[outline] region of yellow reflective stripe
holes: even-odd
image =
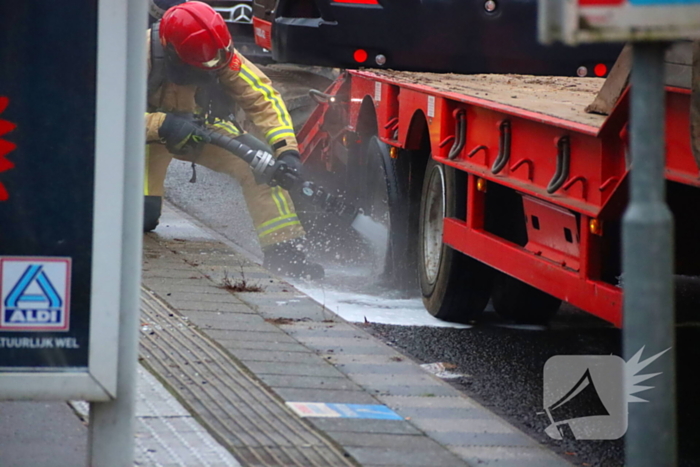
[[[266,133],[266,139],[269,139],[273,137],[278,133],[292,133],[293,135],[293,128],[286,127],[282,126],[284,127],[277,127],[270,130]]]
[[[283,209],[283,205],[281,204],[279,196],[276,196],[275,192],[275,190],[274,186],[271,190],[271,195],[274,202],[277,207],[278,213],[281,215],[289,214]]]
[[[271,137],[268,137],[268,144],[272,145],[273,144],[277,141],[281,139],[283,139],[287,137],[294,137],[295,135],[293,131],[291,130],[286,130],[283,132],[281,132]]]
[[[289,214],[287,215],[281,216],[265,222],[261,224],[256,227],[256,230],[259,231],[267,229],[268,227],[274,224],[278,223],[282,221],[286,221],[292,219],[298,220],[297,215],[295,214]]]
[[[274,232],[284,228],[287,227],[295,225],[301,225],[300,221],[299,220],[295,220],[295,221],[288,222],[274,227],[269,229],[269,230],[262,232],[258,234],[259,238],[261,238]]]
[[[212,126],[216,128],[222,129],[227,132],[237,136],[241,134],[239,130],[232,123],[220,120],[217,120]]]
[[[150,145],[147,144],[145,150],[145,159],[144,182],[144,195],[148,195],[149,193],[149,167],[150,149]]]
[[[291,209],[290,209],[286,199],[280,187],[276,186],[271,188],[271,192],[276,204],[278,205],[279,211],[281,215],[290,214],[292,213]]]
[[[244,63],[241,68],[240,76],[254,89],[260,92],[265,100],[271,103],[273,108],[277,114],[280,122],[282,125],[290,128],[292,127],[291,118],[283,104],[282,104],[272,88],[261,81],[260,78],[253,73]]]

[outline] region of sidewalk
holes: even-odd
[[[138,466],[194,466],[207,465],[280,466],[451,467],[484,465],[498,467],[542,467],[570,465],[483,407],[355,325],[347,323],[282,280],[268,273],[229,243],[166,204],[161,224],[155,233],[144,236],[140,360],[155,377],[142,370],[141,378],[161,400],[150,405],[167,408],[162,412],[139,412],[137,454]],[[62,441],[62,449],[85,453],[85,429],[73,413],[57,404],[43,422],[55,421],[77,431]],[[187,411],[172,405],[157,378]],[[34,434],[28,441],[50,442],[48,435]],[[0,466],[22,465],[5,462],[0,441]],[[6,427],[7,413],[0,403],[0,415]],[[40,426],[28,422],[28,430]],[[18,436],[8,442],[20,442]]]
[[[340,452],[345,460],[364,466],[556,466],[568,464],[472,400],[355,325],[348,323],[237,252],[236,247],[201,228],[185,215],[167,207],[157,232],[144,237],[144,293],[143,320],[156,329],[141,342],[144,360],[212,433],[246,465],[349,465],[336,457]],[[311,449],[319,456],[307,458],[305,449]],[[264,289],[253,292],[251,286]]]

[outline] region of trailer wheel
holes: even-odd
[[[438,163],[430,159],[426,168],[421,199],[418,248],[419,254],[420,285],[425,307],[433,316],[446,321],[466,323],[475,320],[484,310],[490,298],[493,269],[455,250],[443,243],[443,221],[445,217],[462,217],[465,209],[466,180],[458,174],[456,170]]]
[[[499,272],[494,279],[492,294],[492,302],[495,310],[502,318],[514,321],[519,324],[546,324],[556,313],[561,305],[561,300],[537,289],[515,278]]]
[[[409,202],[404,180],[398,170],[398,163],[390,157],[388,144],[384,143],[375,135],[370,137],[362,149],[366,167],[364,179],[363,209],[370,218],[385,227],[388,234],[385,243],[373,245],[375,258],[375,269],[380,271],[383,281],[393,287],[407,289],[415,287],[417,281],[414,261],[409,253],[416,231],[409,228],[408,215]]]

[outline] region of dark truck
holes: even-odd
[[[589,45],[574,47],[561,45],[543,46],[537,42],[537,0],[253,0],[255,38],[257,43],[272,52],[273,59],[278,62],[341,68],[381,68],[397,70],[461,73],[508,73],[556,76],[606,76],[622,48],[622,44]]]

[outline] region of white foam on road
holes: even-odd
[[[424,326],[462,328],[468,328],[472,326],[445,322],[434,317],[427,312],[420,299],[388,299],[377,296],[346,292],[323,288],[313,283],[297,281],[289,281],[296,288],[347,321],[361,323],[367,322],[372,323],[411,326]]]

